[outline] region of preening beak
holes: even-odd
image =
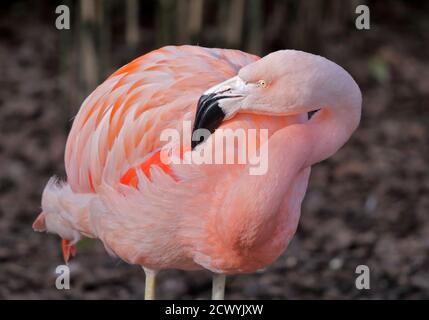
[[[205,129],[212,133],[219,127],[224,119],[229,119],[235,114],[238,109],[238,105],[235,109],[233,102],[244,96],[243,86],[244,84],[242,80],[237,76],[209,89],[199,98],[192,134],[192,141],[191,145],[193,149],[199,144],[204,141],[205,136],[193,133],[200,129]],[[229,103],[224,103],[228,100]]]
[[[220,125],[222,121],[225,117],[225,113],[219,106],[219,100],[227,97],[221,95],[217,95],[213,93],[209,94],[203,94],[200,98],[198,102],[197,110],[194,125],[192,132],[192,140],[191,144],[193,149],[200,143],[204,141],[204,136],[197,137],[193,133],[199,129],[206,129],[213,133]]]

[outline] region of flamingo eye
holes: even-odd
[[[267,84],[265,80],[260,80],[257,82],[257,86],[260,87],[264,88],[268,85]]]

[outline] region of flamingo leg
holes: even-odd
[[[157,272],[156,271],[145,268],[143,268],[145,273],[145,300],[154,300],[156,295],[156,276]]]
[[[214,274],[213,276],[212,295],[212,300],[224,300],[225,286],[226,278],[225,274]]]

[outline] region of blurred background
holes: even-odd
[[[293,48],[323,55],[347,69],[360,85],[364,98],[362,124],[350,141],[332,158],[314,167],[297,234],[286,253],[263,273],[228,277],[226,298],[305,299],[429,299],[429,62],[429,2],[390,0],[385,1],[211,0],[125,0],[58,1],[0,1],[0,298],[103,299],[141,299],[144,295],[144,275],[141,269],[109,257],[99,242],[87,240],[79,244],[77,257],[71,261],[71,289],[60,291],[55,288],[55,267],[62,263],[59,237],[32,232],[31,224],[40,210],[40,197],[45,183],[54,174],[64,177],[63,153],[72,118],[83,99],[114,70],[136,57],[166,44],[192,44],[210,47],[235,48],[261,55],[280,49]],[[186,272],[170,270],[159,275],[158,296],[163,299],[210,298],[211,278],[209,272]],[[371,273],[370,290],[356,290],[356,265],[368,265]],[[356,30],[356,7],[364,3],[370,8],[370,30]],[[69,6],[71,17],[69,30],[57,30],[55,8],[62,4]]]

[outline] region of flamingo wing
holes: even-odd
[[[165,142],[160,141],[160,132],[166,128],[182,130],[182,120],[193,120],[197,100],[205,90],[215,84],[235,75],[241,67],[258,59],[258,57],[237,50],[213,49],[191,46],[168,46],[151,52],[138,58],[116,71],[103,83],[94,90],[83,103],[75,119],[66,145],[65,160],[68,182],[73,192],[82,193],[94,192],[104,178],[111,186],[129,173],[129,169],[146,159],[150,158],[153,153],[160,149]]]

